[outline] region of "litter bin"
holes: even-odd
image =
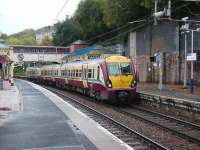
[[[4,80],[0,79],[0,90],[3,90],[3,81]]]

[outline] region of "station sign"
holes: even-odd
[[[196,61],[197,60],[197,56],[196,53],[188,53],[187,56],[187,61]]]
[[[189,24],[188,23],[186,24],[181,26],[180,30],[188,30],[189,28]]]

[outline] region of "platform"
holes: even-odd
[[[138,83],[137,90],[139,97],[142,99],[150,101],[172,105],[178,108],[190,110],[197,112],[200,112],[200,87],[195,87],[195,92],[194,94],[190,94],[189,91],[189,89],[184,89],[182,85],[163,85],[163,90],[159,90],[158,88],[158,84],[150,83]]]
[[[11,86],[9,82],[8,81],[4,81],[3,88],[3,90],[0,90],[0,127],[7,119],[8,113],[15,112],[16,112],[20,111],[21,107],[21,98],[20,93],[17,87],[15,86]]]
[[[11,112],[7,118],[4,124],[0,126],[0,150],[6,150],[10,149],[17,150],[21,149],[24,150],[67,150],[97,150],[95,149],[104,150],[109,149],[118,150],[122,150],[133,149],[111,134],[106,130],[87,116],[66,102],[56,95],[38,85],[36,85],[27,81],[17,80],[16,79],[15,83],[21,93],[22,103],[23,103],[21,111],[17,112]]]

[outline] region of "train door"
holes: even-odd
[[[88,86],[87,82],[88,80],[88,74],[87,76],[88,72],[87,74],[88,70],[88,64],[83,64],[82,67],[82,74],[83,84],[84,88],[87,88]]]

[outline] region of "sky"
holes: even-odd
[[[25,29],[29,28],[38,29],[45,26],[52,25],[52,23],[65,2],[67,1],[65,0],[0,0],[0,32],[8,34],[8,35],[19,32]],[[66,15],[71,16],[72,16],[77,8],[80,1],[81,0],[68,0],[67,4],[63,10],[60,14],[58,18],[59,21],[63,21],[65,19]]]

